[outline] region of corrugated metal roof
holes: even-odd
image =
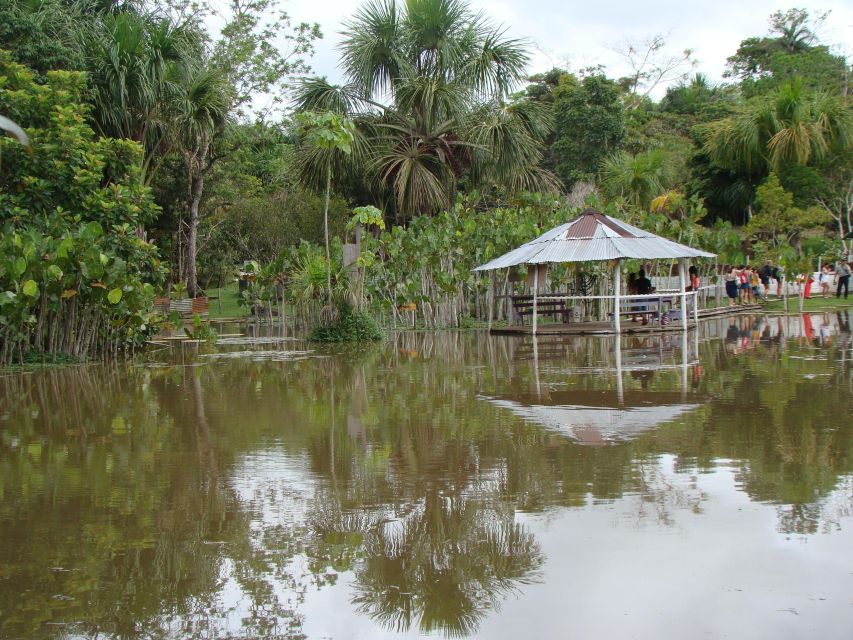
[[[524,264],[600,261],[622,258],[649,259],[714,258],[714,254],[680,244],[636,227],[588,208],[578,218],[548,231],[537,238],[475,269],[475,271],[499,269]]]

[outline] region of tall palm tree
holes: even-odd
[[[764,174],[783,165],[806,165],[821,161],[832,153],[849,148],[853,139],[853,112],[842,98],[830,94],[810,92],[797,80],[782,86],[770,95],[751,101],[730,117],[707,124],[700,130],[704,138],[704,149],[714,163],[723,168]]]
[[[451,204],[457,183],[465,176],[475,183],[494,181],[512,188],[553,188],[557,181],[538,166],[541,156],[541,143],[549,127],[548,114],[528,103],[509,103],[510,90],[520,81],[528,58],[525,42],[505,37],[504,30],[491,24],[482,14],[474,14],[463,0],[368,0],[346,24],[340,57],[347,83],[336,88],[320,78],[304,81],[297,95],[297,108],[310,111],[331,110],[354,119],[362,144],[355,144],[352,162],[364,166],[365,160],[382,190],[394,200],[399,218],[434,211]],[[304,174],[315,173],[317,168],[307,161]]]
[[[199,212],[205,179],[218,158],[214,148],[216,140],[224,132],[232,105],[232,93],[223,72],[215,68],[200,66],[187,71],[173,93],[169,108],[173,115],[171,133],[184,161],[187,173],[188,201],[186,264],[186,282],[189,295],[195,297],[197,290],[197,272],[196,265]]]

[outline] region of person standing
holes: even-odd
[[[751,293],[750,272],[746,265],[741,265],[738,270],[738,277],[740,296],[740,304],[751,304]]]
[[[831,273],[829,265],[824,264],[819,275],[819,281],[821,292],[823,298],[827,298],[829,294],[830,280]]]
[[[765,292],[765,297],[769,295],[770,287],[770,281],[774,270],[772,260],[767,260],[763,266],[758,269],[757,273]]]
[[[840,298],[842,289],[844,290],[844,299],[848,299],[850,277],[851,275],[851,268],[846,260],[842,260],[836,269],[836,279],[837,283],[836,298]]]
[[[726,293],[729,299],[729,306],[734,306],[735,302],[738,297],[739,283],[738,281],[739,275],[737,268],[732,265],[729,270],[725,273],[724,277]]]

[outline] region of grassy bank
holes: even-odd
[[[245,307],[240,306],[239,301],[238,283],[234,282],[220,289],[210,288],[207,292],[210,297],[209,315],[210,319],[241,318],[247,315]],[[217,296],[222,296],[218,299],[213,299]]]
[[[803,310],[809,312],[830,311],[838,309],[853,309],[853,297],[837,299],[833,295],[826,298],[813,296],[804,300]],[[771,298],[771,301],[765,305],[765,310],[772,312],[785,312],[784,301],[780,299]],[[788,301],[788,312],[799,312],[799,299],[796,297],[790,297]]]

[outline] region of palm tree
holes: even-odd
[[[80,25],[79,44],[84,54],[89,82],[92,88],[93,124],[99,135],[133,140],[142,143],[145,151],[142,167],[144,182],[149,183],[156,170],[157,163],[167,155],[169,138],[171,96],[177,89],[181,78],[198,55],[199,34],[186,25],[179,25],[167,17],[124,9],[115,12],[103,12],[98,19]]]
[[[603,194],[611,198],[623,198],[632,204],[647,208],[652,200],[670,186],[670,165],[666,155],[661,149],[653,149],[633,156],[626,152],[619,152],[606,159],[602,165],[600,185]]]
[[[462,0],[409,0],[401,5],[393,0],[369,0],[346,25],[341,51],[346,84],[334,87],[323,79],[310,79],[301,84],[296,103],[299,110],[318,111],[331,110],[351,118],[358,128],[352,163],[363,167],[366,160],[379,187],[394,200],[399,218],[434,211],[450,205],[458,181],[466,176],[475,184],[493,181],[512,188],[553,188],[557,180],[538,166],[541,156],[541,143],[549,128],[548,114],[528,102],[510,103],[509,96],[514,85],[521,80],[528,57],[524,42],[505,37],[503,30],[489,23],[481,14],[474,14]],[[303,173],[315,172],[319,168],[308,163]]]
[[[704,149],[714,163],[723,168],[765,174],[771,170],[777,170],[783,165],[806,165],[821,161],[832,153],[848,148],[853,140],[853,112],[840,97],[822,93],[809,93],[798,79],[782,86],[770,95],[751,101],[730,117],[709,123],[700,129],[704,139]]]
[[[232,95],[223,72],[214,68],[201,66],[187,71],[176,89],[169,106],[173,119],[170,132],[183,158],[186,168],[188,185],[188,209],[186,261],[186,279],[188,294],[193,298],[197,292],[197,273],[196,264],[199,209],[206,177],[219,157],[214,152],[215,140],[224,133],[232,104]]]

